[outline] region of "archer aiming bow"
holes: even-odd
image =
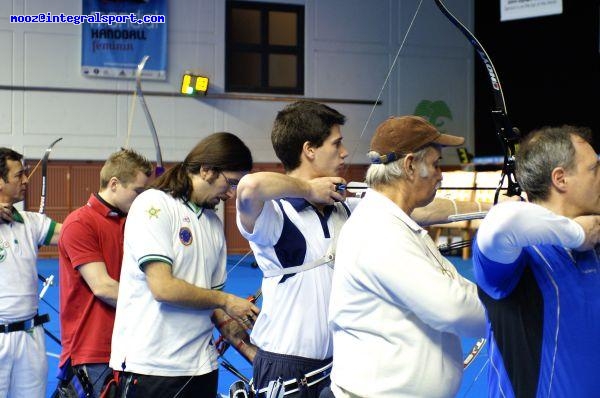
[[[492,110],[492,114],[496,131],[502,145],[504,154],[504,158],[501,176],[494,197],[494,204],[497,204],[503,183],[506,177],[508,183],[507,192],[507,196],[521,195],[521,189],[516,179],[515,172],[515,156],[517,147],[520,137],[519,130],[513,126],[508,117],[501,84],[495,68],[488,54],[477,38],[445,7],[441,0],[434,0],[435,4],[448,19],[458,28],[474,47],[475,51],[486,68],[491,86],[494,100],[494,105]],[[472,362],[486,343],[486,338],[481,338],[476,343],[469,355],[465,358],[464,365],[466,367]]]

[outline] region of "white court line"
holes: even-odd
[[[53,353],[49,352],[46,352],[46,355],[52,357],[56,358],[60,358],[60,355],[58,354]]]

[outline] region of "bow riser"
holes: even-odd
[[[62,136],[51,143],[45,152],[41,161],[41,189],[40,200],[39,213],[43,214],[45,211],[47,192],[47,167],[50,154],[54,145],[58,142],[62,140]]]

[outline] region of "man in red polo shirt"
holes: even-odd
[[[126,215],[134,199],[144,190],[152,171],[151,162],[130,149],[123,149],[109,156],[100,173],[100,191],[90,196],[87,204],[69,214],[64,222],[59,242],[60,294],[60,313],[62,348],[59,366],[63,369],[72,369],[83,389],[93,397],[98,397],[107,377],[113,373],[108,364],[111,351],[111,342],[123,252],[123,235]],[[68,388],[66,381],[59,388]]]

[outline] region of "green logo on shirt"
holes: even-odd
[[[160,210],[162,209],[158,208],[155,208],[153,205],[151,208],[147,210],[147,212],[149,216],[150,219],[154,217],[157,218],[158,218]]]
[[[2,262],[6,259],[7,253],[5,248],[4,247],[0,247],[0,262]]]

